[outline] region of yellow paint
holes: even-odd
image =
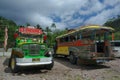
[[[68,46],[64,46],[62,47],[58,47],[57,52],[56,54],[69,55]]]
[[[80,27],[78,30],[79,32],[79,30],[90,29],[105,29],[109,30],[114,31],[114,29],[110,27],[101,26],[97,25],[91,25],[89,26]]]
[[[106,29],[112,31],[114,31],[114,29],[110,27],[103,26],[95,25],[87,25],[89,26],[84,26],[79,28],[74,31],[72,31],[68,33],[61,35],[55,38],[60,38],[66,36],[67,36],[76,32],[83,31],[81,30],[88,29]]]

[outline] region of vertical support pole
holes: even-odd
[[[112,42],[114,39],[114,33],[112,33]]]

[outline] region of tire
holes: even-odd
[[[52,63],[46,66],[47,71],[48,70],[51,70],[52,69],[54,65],[54,61],[52,61]]]
[[[70,54],[69,58],[70,56],[70,63],[72,64],[76,64],[77,60],[76,56],[74,54]]]
[[[10,67],[10,68],[12,72],[13,73],[17,73],[18,71],[18,66],[16,64],[16,60],[15,56],[12,56],[10,59],[10,65],[9,63]]]
[[[66,55],[63,57],[67,58],[69,56]]]
[[[54,58],[57,58],[57,54],[55,52],[53,55]]]
[[[10,58],[8,63],[8,67],[10,67],[11,58]]]

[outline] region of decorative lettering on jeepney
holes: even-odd
[[[42,30],[34,28],[19,28],[19,32],[26,34],[38,34],[39,35],[43,33]]]

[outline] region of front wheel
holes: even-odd
[[[54,65],[54,61],[52,61],[52,63],[46,66],[47,71],[48,70],[51,70],[52,69]]]
[[[10,68],[13,73],[19,72],[18,71],[18,66],[16,64],[16,59],[13,55],[10,60]]]
[[[75,55],[74,54],[70,54],[70,63],[72,64],[76,64],[77,59]]]

